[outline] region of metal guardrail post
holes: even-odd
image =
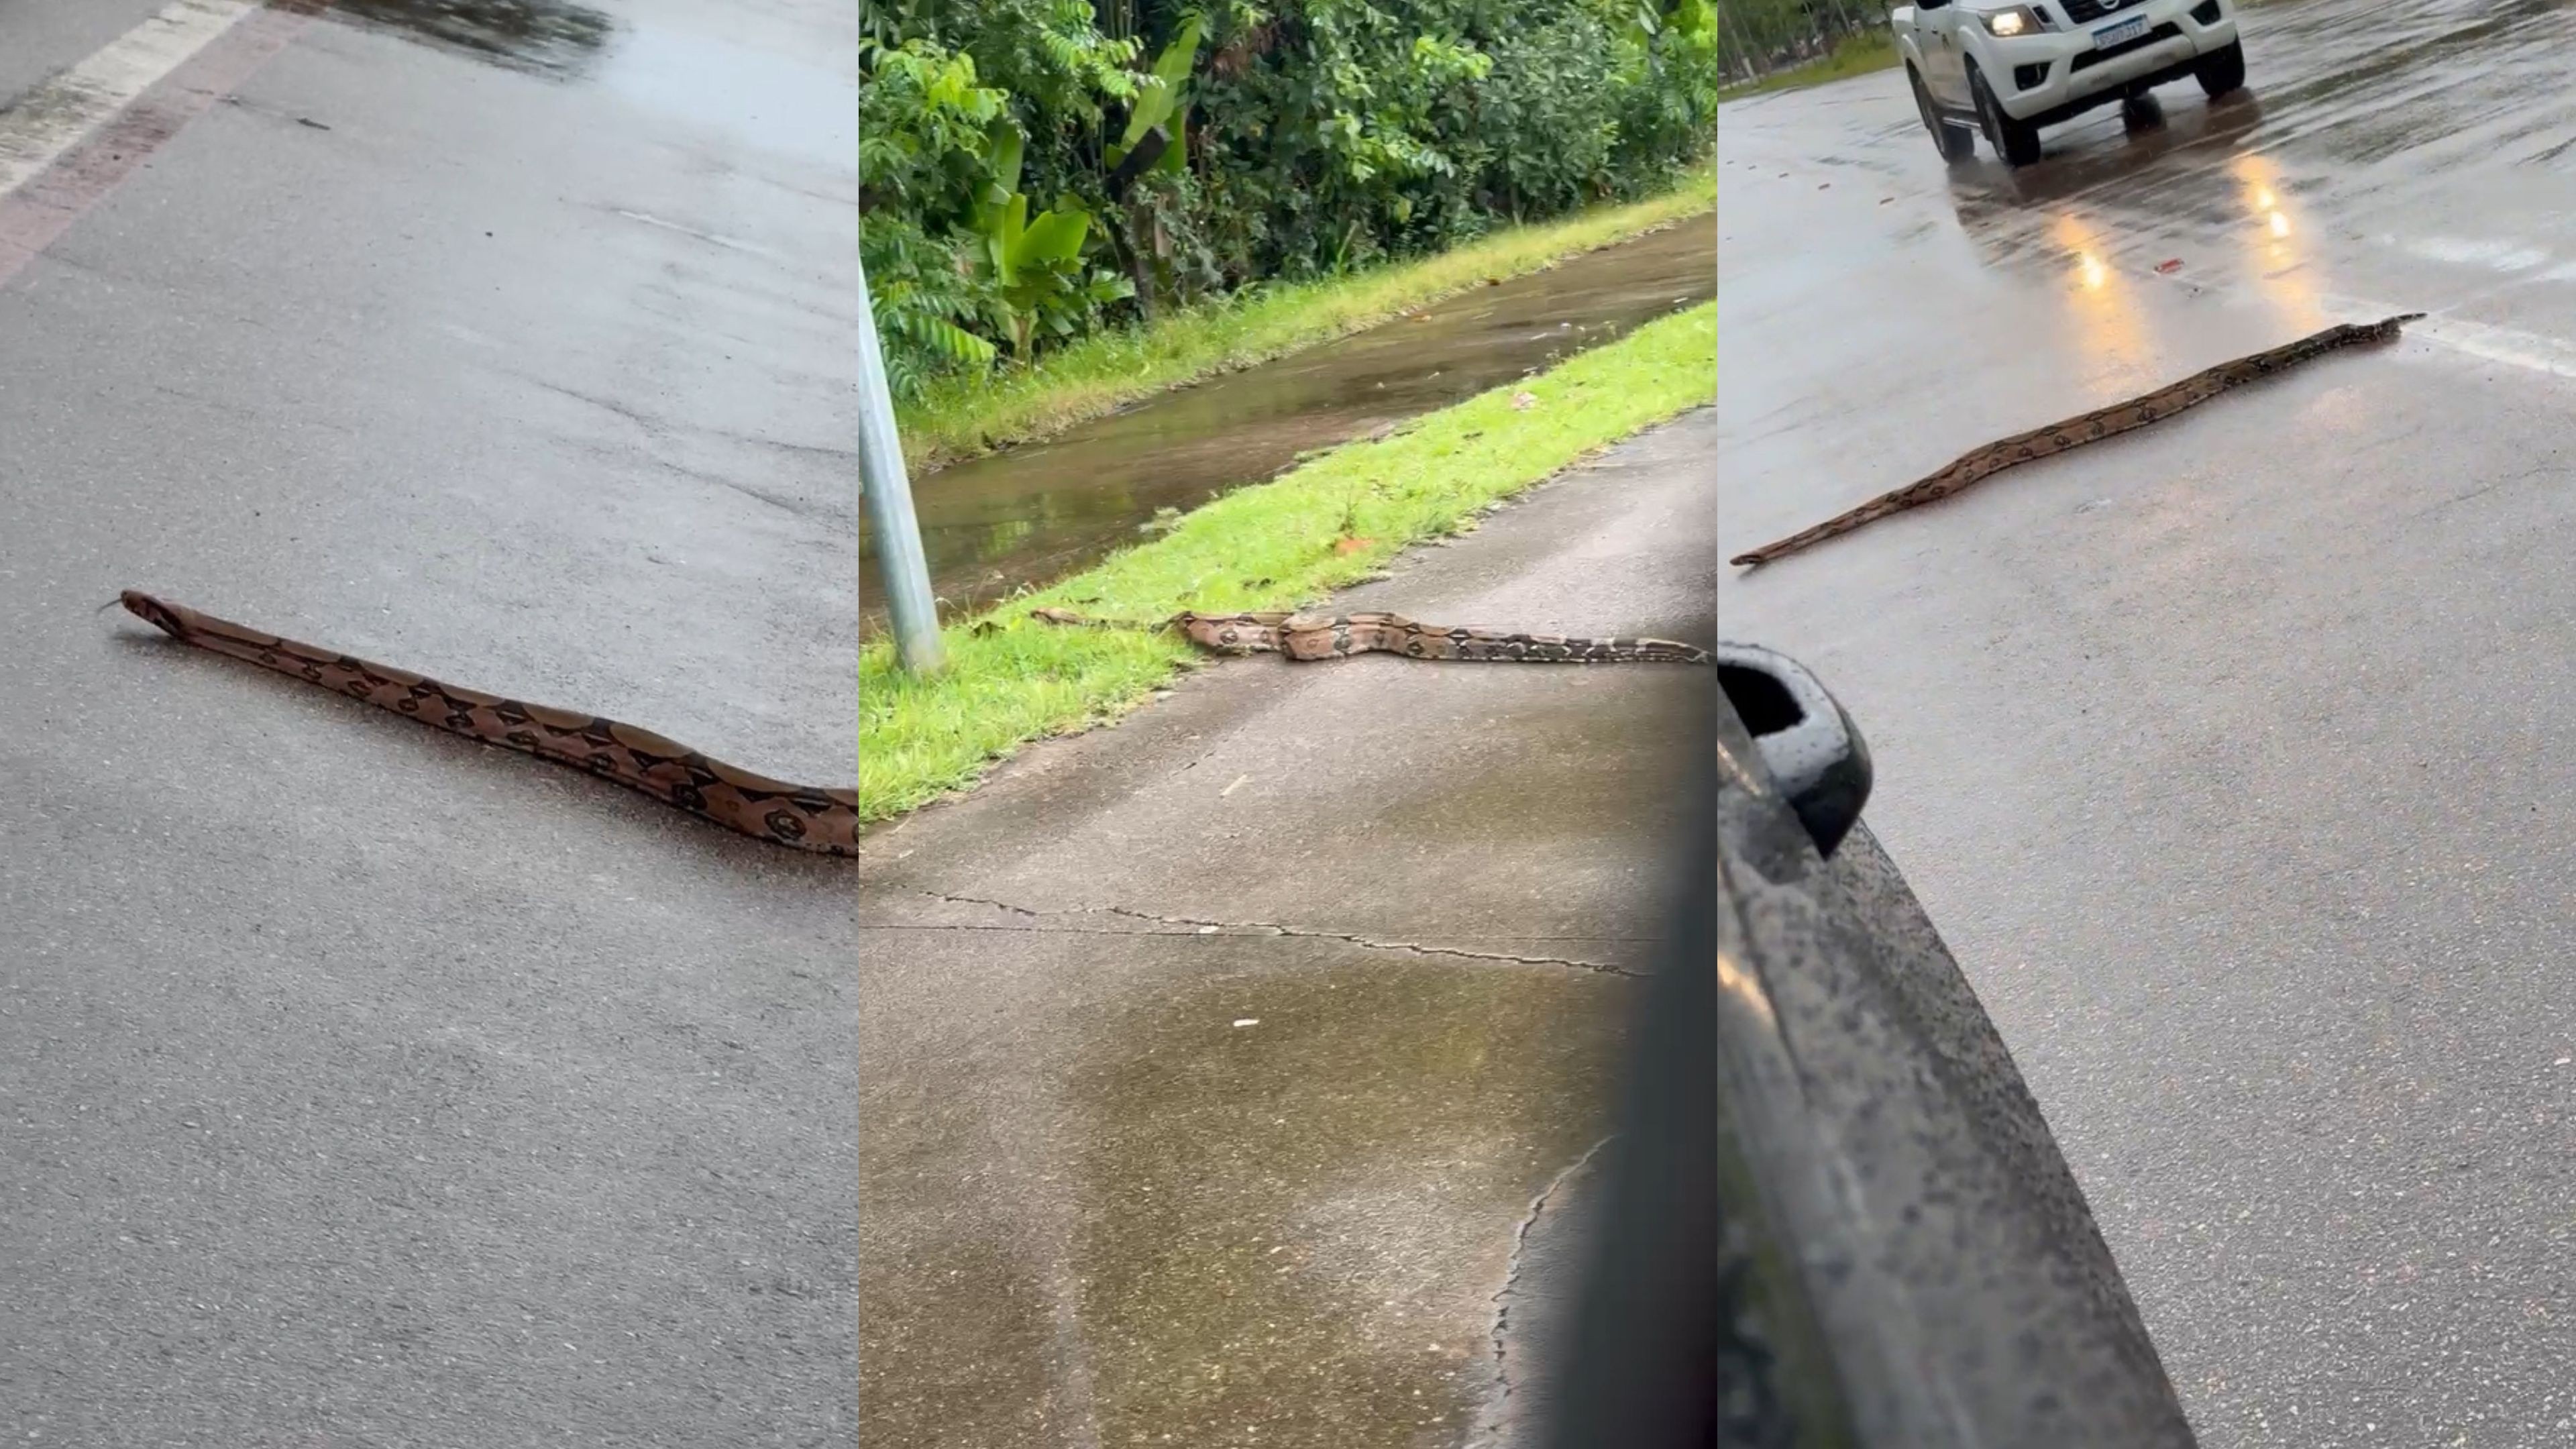
[[[899,663],[909,672],[927,675],[945,668],[946,658],[898,435],[863,263],[859,272],[860,333],[859,354],[861,498],[867,519],[877,537],[880,566]]]

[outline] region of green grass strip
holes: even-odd
[[[1894,67],[1899,59],[1892,33],[1882,28],[1844,37],[1832,51],[1812,61],[1721,90],[1721,100],[1732,100],[1760,94],[1808,87]]]
[[[1506,228],[1441,255],[1315,282],[1257,287],[1230,299],[1168,313],[1153,325],[1086,337],[1027,369],[941,380],[897,416],[909,466],[917,474],[995,447],[1038,439],[1157,393],[1359,331],[1491,280],[1520,276],[1683,220],[1707,215],[1715,203],[1714,167],[1704,164],[1686,173],[1671,191],[1636,203],[1597,207],[1557,221]]]
[[[1268,483],[1244,487],[1184,516],[1170,532],[1045,590],[943,630],[951,665],[942,675],[918,679],[899,670],[883,640],[862,651],[859,804],[862,822],[882,821],[977,782],[991,766],[1031,740],[1091,728],[1135,708],[1200,657],[1174,634],[1056,627],[1027,618],[1029,608],[1059,605],[1111,620],[1156,620],[1186,609],[1228,612],[1299,607],[1370,575],[1406,546],[1471,528],[1478,512],[1655,423],[1714,400],[1714,303],[1654,322],[1543,374],[1426,415],[1386,440],[1342,446]],[[1522,391],[1536,400],[1526,409],[1513,406]]]

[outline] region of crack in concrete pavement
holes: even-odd
[[[1516,1288],[1525,1265],[1529,1235],[1545,1215],[1557,1194],[1615,1138],[1615,1134],[1597,1140],[1549,1180],[1534,1198],[1515,1232],[1513,1248],[1502,1284],[1490,1298],[1495,1310],[1490,1336],[1496,1391],[1471,1445],[1490,1446],[1505,1426],[1509,1402],[1515,1390],[1508,1352],[1511,1315],[1510,1297]]]
[[[676,434],[690,434],[835,462],[855,456],[854,450],[770,438],[704,423],[693,423],[651,414],[621,401],[503,367],[502,372],[540,389],[584,403],[618,416],[656,440]]]
[[[918,893],[951,904],[983,906],[1034,919],[1079,915],[1108,915],[1190,929],[1193,935],[1228,933],[1263,934],[1278,937],[1332,940],[1376,950],[1521,964],[1562,966],[1608,975],[1637,978],[1647,973],[1617,964],[1562,957],[1476,951],[1465,948],[1379,940],[1353,933],[1291,926],[1270,922],[1230,922],[1162,915],[1118,906],[1097,906],[1047,910],[1025,907],[1002,901],[923,889]],[[1181,932],[1087,932],[1056,927],[1022,927],[1034,933],[1168,935]],[[1015,929],[954,925],[948,929]],[[1648,942],[1642,938],[1612,938]]]

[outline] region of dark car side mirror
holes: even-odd
[[[1753,740],[1765,766],[1823,856],[1829,856],[1858,819],[1871,790],[1873,774],[1867,746],[1849,715],[1810,673],[1789,658],[1758,646],[1720,643],[1716,656],[1720,687]]]

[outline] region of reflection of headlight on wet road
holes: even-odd
[[[2285,213],[2274,211],[2269,215],[2268,226],[2271,234],[2276,238],[2287,237],[2291,231],[2291,225]]]
[[[2277,205],[2277,200],[2273,192],[2265,187],[2258,192],[2255,202],[2256,210],[2266,212],[2273,211]]]
[[[2086,254],[2080,261],[2079,274],[2083,287],[2097,291],[2107,281],[2108,271],[2106,266],[2096,258]]]

